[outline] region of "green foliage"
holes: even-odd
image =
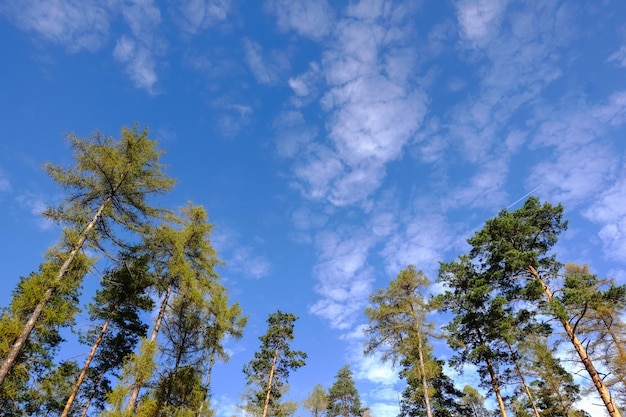
[[[313,417],[320,417],[321,414],[327,410],[328,404],[328,399],[327,394],[325,389],[320,383],[314,386],[312,391],[302,404],[304,408],[311,412]]]
[[[259,351],[255,352],[254,357],[249,363],[244,366],[243,371],[246,376],[246,384],[250,389],[245,400],[247,410],[263,410],[269,392],[268,416],[281,417],[285,410],[281,403],[290,371],[295,370],[305,365],[306,352],[290,350],[289,344],[294,338],[293,330],[297,317],[291,313],[284,313],[279,310],[267,318],[268,326],[267,332],[259,338],[261,342]],[[272,377],[270,385],[270,374]]]
[[[328,391],[327,400],[328,400],[327,413],[327,417],[361,417],[363,411],[361,407],[360,397],[355,385],[349,365],[344,365],[338,372],[335,377],[335,381]]]

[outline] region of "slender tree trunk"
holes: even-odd
[[[170,295],[172,291],[172,285],[170,284],[167,289],[163,299],[156,319],[155,320],[155,324],[149,340],[150,342],[154,342],[158,335],[167,307]],[[139,393],[142,384],[136,381],[133,385],[130,398],[127,407],[127,411],[133,411],[136,406]]]
[[[518,361],[513,359],[514,365],[517,373],[520,378],[523,387],[532,407],[535,417],[540,417],[540,415],[532,395],[529,388],[527,384],[523,373],[519,365]],[[512,356],[514,352],[513,348],[510,343],[506,342],[508,349]]]
[[[418,343],[418,355],[423,387],[425,404],[426,409],[427,417],[432,417],[432,413],[430,403],[429,394],[428,379],[427,381],[425,366],[422,346],[421,335],[418,331],[417,339]]]
[[[507,417],[505,405],[501,394],[499,385],[497,377],[492,363],[490,359],[486,359],[487,368],[492,382],[492,386],[497,399],[498,404],[502,417]]]
[[[203,399],[196,414],[196,417],[200,417],[202,412],[204,408],[204,405],[207,400],[209,396],[212,371],[213,366],[215,362],[215,352],[213,351],[210,356],[209,363],[205,385],[205,390],[203,394]]]
[[[591,359],[588,355],[582,343],[578,338],[571,324],[565,319],[559,318],[565,330],[568,337],[572,343],[580,359],[591,378],[608,412],[610,417],[622,417],[614,402],[607,388],[604,384],[599,374],[595,368]],[[527,270],[542,286],[548,301],[551,302],[553,298],[550,288],[544,282],[535,268],[530,265]]]
[[[91,393],[91,394],[86,403],[84,407],[80,417],[86,417],[88,411],[90,407],[92,401],[96,394],[97,388],[97,386],[100,382],[104,375],[104,372],[98,376],[94,383],[94,388]]]
[[[24,328],[10,349],[0,368],[0,386],[12,368],[15,361],[35,326],[45,307],[52,296],[57,286],[69,268],[79,250],[83,247],[89,233],[94,227],[105,207],[111,199],[110,196],[101,204],[89,224],[83,230],[68,257],[62,265],[54,280],[50,284],[44,293],[41,299],[33,311],[25,324]]]
[[[278,356],[278,348],[276,348],[274,357],[268,381],[268,389],[265,402],[263,413],[262,417],[266,417],[267,415],[269,404],[271,392],[273,378],[276,364]]]
[[[103,325],[100,333],[98,337],[93,345],[79,376],[72,392],[66,403],[65,407],[60,417],[67,417],[71,408],[73,402],[76,397],[89,369],[90,365],[101,342],[110,324],[111,318],[108,318]]]

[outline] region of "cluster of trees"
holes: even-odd
[[[100,414],[108,417],[139,416],[211,417],[211,372],[216,361],[229,359],[223,341],[240,338],[247,320],[237,303],[231,303],[215,269],[220,263],[209,239],[212,228],[204,208],[190,203],[176,212],[152,203],[158,195],[168,192],[175,182],[164,173],[156,143],[136,128],[123,128],[119,140],[97,134],[85,140],[69,134],[75,165],[66,168],[50,164],[45,167],[52,178],[67,192],[63,201],[43,214],[63,227],[60,239],[47,253],[38,270],[20,279],[9,305],[0,309],[0,416],[40,415],[81,416]],[[412,417],[489,416],[482,396],[474,386],[459,390],[445,368],[474,369],[481,386],[495,398],[500,416],[537,417],[582,417],[587,415],[576,407],[582,388],[574,382],[573,369],[585,374],[611,417],[620,417],[617,403],[626,401],[626,349],[623,317],[626,306],[626,287],[592,274],[587,266],[559,263],[552,249],[567,224],[562,218],[563,208],[530,198],[515,212],[503,211],[468,240],[471,249],[453,261],[441,264],[438,280],[444,292],[434,297],[429,295],[430,281],[411,264],[384,288],[372,293],[368,309],[365,354],[376,354],[398,366],[406,387],[400,397],[400,415]],[[290,372],[305,365],[307,354],[290,348],[297,316],[279,311],[271,314],[258,351],[243,370],[247,385],[240,412],[256,417],[290,417],[301,404],[284,400]],[[348,365],[339,370],[334,383],[328,390],[317,384],[302,405],[315,417],[368,417],[369,409],[363,408]],[[89,273],[96,273],[101,282],[87,310],[92,324],[90,330],[79,332],[75,325],[82,282]],[[85,362],[55,360],[66,328],[76,331],[89,350]],[[447,363],[434,354],[433,343],[445,339],[455,355]],[[436,314],[449,323],[436,327],[431,317]]]
[[[574,377],[574,372],[588,380],[611,417],[621,416],[617,403],[626,400],[626,328],[623,319],[626,308],[626,287],[591,273],[586,265],[560,264],[552,250],[560,233],[566,230],[567,222],[562,219],[563,207],[541,202],[532,196],[516,212],[504,210],[467,241],[472,248],[452,262],[441,263],[438,280],[444,292],[436,296],[428,296],[430,283],[423,273],[410,266],[386,287],[371,295],[366,313],[368,320],[366,353],[378,355],[401,366],[400,376],[406,380],[406,386],[401,399],[401,416],[488,416],[479,392],[470,386],[460,392],[443,369],[446,362],[433,356],[433,342],[445,338],[454,355],[448,364],[460,372],[466,369],[475,369],[481,385],[496,401],[499,415],[505,417],[511,412],[518,417],[581,417],[587,414],[575,406],[582,392]],[[431,319],[434,313],[449,323],[436,330]]]
[[[229,359],[223,344],[226,337],[240,338],[246,321],[238,304],[230,304],[226,290],[213,268],[220,263],[210,241],[212,227],[203,208],[190,203],[176,212],[153,204],[152,199],[171,190],[174,181],[165,174],[159,160],[161,153],[145,129],[123,128],[120,139],[116,139],[98,134],[86,139],[71,135],[67,136],[74,153],[74,165],[66,168],[50,164],[46,165],[48,173],[67,193],[61,204],[45,211],[44,216],[63,226],[59,243],[49,249],[38,270],[21,279],[13,293],[11,303],[0,311],[0,416],[39,415],[82,416],[103,412],[110,417],[131,415],[154,416],[208,416],[211,372],[215,361]],[[89,330],[80,332],[80,341],[89,347],[89,354],[83,364],[73,360],[55,361],[64,328],[74,328],[82,282],[88,274],[104,264],[99,287],[87,310],[92,324]],[[158,312],[152,322],[148,322],[153,308]],[[96,256],[106,260],[96,263]]]

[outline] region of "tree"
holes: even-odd
[[[316,384],[309,396],[303,401],[303,407],[311,412],[312,417],[320,417],[321,413],[325,412],[328,406],[328,400],[325,388],[320,384]]]
[[[480,392],[473,387],[468,385],[466,385],[463,389],[464,396],[461,400],[462,405],[464,405],[468,411],[468,417],[488,417],[492,414],[484,407],[485,399],[480,393]]]
[[[491,388],[496,398],[502,417],[507,417],[502,391],[502,376],[499,367],[510,363],[510,353],[496,346],[503,336],[496,324],[507,320],[511,313],[508,307],[506,298],[500,294],[495,294],[489,282],[488,275],[479,272],[468,256],[460,256],[458,261],[441,264],[439,280],[445,283],[449,289],[437,298],[437,302],[443,311],[450,311],[453,315],[453,319],[445,328],[448,333],[448,343],[457,353],[450,363],[461,370],[466,363],[477,366],[482,385]]]
[[[294,339],[293,328],[297,317],[291,313],[284,313],[279,310],[277,312],[270,314],[267,320],[268,324],[267,332],[258,338],[262,341],[259,351],[255,352],[253,359],[244,367],[243,371],[246,376],[246,385],[252,389],[247,396],[246,401],[250,409],[262,410],[262,417],[272,416],[283,417],[280,403],[290,371],[295,370],[305,365],[306,352],[290,350],[289,343]]]
[[[335,381],[328,391],[327,400],[328,398],[327,417],[360,417],[362,413],[360,397],[355,385],[349,365],[345,365],[336,373]]]
[[[152,310],[154,303],[146,291],[153,283],[153,278],[148,272],[147,256],[136,256],[135,251],[130,251],[121,255],[116,269],[112,269],[106,272],[101,281],[101,288],[97,291],[93,302],[89,307],[91,319],[103,323],[94,331],[88,332],[84,338],[86,342],[92,344],[91,349],[60,417],[66,417],[69,413],[74,400],[78,395],[82,384],[88,376],[91,365],[95,359],[95,371],[91,375],[98,381],[93,381],[88,395],[89,406],[95,397],[101,403],[107,394],[109,384],[106,375],[121,366],[124,358],[132,352],[140,337],[144,337],[148,327],[140,320],[139,313]],[[103,388],[105,392],[97,392]]]
[[[376,351],[382,351],[383,360],[391,359],[394,364],[399,358],[408,363],[407,369],[415,371],[420,381],[420,388],[427,417],[433,417],[430,404],[431,390],[429,382],[430,374],[427,369],[433,367],[432,363],[428,365],[426,352],[429,348],[426,336],[431,325],[425,318],[429,308],[421,292],[425,291],[429,285],[429,281],[421,271],[417,272],[413,265],[409,265],[406,269],[400,272],[395,280],[390,281],[388,288],[379,290],[370,296],[370,302],[371,306],[366,309],[369,325],[366,331],[368,338],[365,353],[370,354]]]
[[[63,277],[56,285],[56,289],[42,310],[40,316],[28,338],[13,361],[13,365],[0,387],[0,409],[10,415],[20,415],[21,406],[31,401],[32,394],[39,396],[38,391],[30,389],[33,384],[38,384],[47,373],[53,372],[53,359],[63,339],[59,332],[61,328],[70,326],[77,311],[80,281],[91,265],[91,260],[82,254],[78,254],[74,262]],[[28,317],[36,307],[49,282],[55,275],[57,270],[64,261],[64,252],[58,247],[47,254],[47,261],[41,265],[39,271],[21,279],[13,293],[10,305],[1,311],[0,326],[0,357],[7,357],[15,341],[19,336]]]
[[[157,346],[157,338],[166,315],[172,294],[176,292],[181,297],[185,297],[201,309],[206,310],[206,306],[213,294],[220,294],[223,290],[216,273],[214,267],[220,263],[210,241],[210,234],[214,226],[209,223],[207,214],[203,207],[190,204],[180,210],[182,215],[178,222],[182,226],[178,229],[169,224],[162,224],[152,230],[151,234],[147,236],[145,243],[145,250],[150,259],[153,274],[157,277],[155,286],[161,298],[158,311],[150,337],[146,342]],[[144,380],[135,382],[131,388],[127,408],[129,412],[135,409]],[[157,351],[147,348],[146,352]]]
[[[124,245],[122,237],[130,231],[143,233],[150,222],[167,216],[169,212],[152,206],[147,203],[148,196],[169,191],[174,182],[164,174],[158,161],[161,154],[155,147],[155,142],[147,137],[148,131],[138,132],[137,128],[131,129],[123,128],[119,141],[97,134],[87,140],[71,135],[66,136],[74,151],[75,166],[66,168],[46,163],[48,174],[69,193],[67,197],[58,207],[48,209],[43,213],[46,217],[65,226],[64,239],[69,242],[68,251],[58,254],[64,260],[55,271],[50,273],[42,292],[38,295],[35,305],[26,318],[20,331],[6,354],[3,354],[0,369],[0,385],[2,385],[46,307],[58,289],[86,242],[97,248],[102,248],[101,239],[107,239],[118,245]],[[76,277],[79,284],[82,277]]]
[[[531,196],[521,208],[513,212],[502,210],[498,216],[486,222],[485,227],[467,241],[472,246],[470,257],[489,278],[491,288],[506,288],[506,296],[509,301],[520,300],[546,304],[546,312],[559,320],[567,337],[594,385],[608,412],[611,417],[620,417],[621,415],[610,393],[587,350],[579,338],[575,326],[570,323],[568,313],[561,299],[554,296],[553,281],[558,278],[558,273],[561,266],[554,255],[549,254],[551,249],[557,241],[558,235],[567,228],[567,222],[562,219],[563,209],[561,205],[554,206],[548,203],[541,204],[537,198]]]

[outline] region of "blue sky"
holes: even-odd
[[[463,0],[456,1],[196,0],[165,1],[141,0],[5,0],[0,2],[0,47],[2,51],[0,86],[0,205],[2,306],[19,277],[36,269],[46,248],[55,243],[60,231],[40,218],[41,209],[63,196],[41,169],[42,162],[69,163],[72,157],[62,134],[89,135],[97,130],[116,137],[122,125],[148,126],[166,153],[164,160],[178,184],[166,203],[175,208],[189,201],[204,205],[216,226],[213,241],[226,265],[220,272],[234,301],[239,301],[250,320],[243,341],[231,345],[233,360],[215,371],[215,400],[219,417],[230,417],[245,385],[241,368],[254,354],[268,314],[278,309],[299,315],[294,346],[309,353],[308,365],[292,375],[290,398],[302,400],[317,382],[329,387],[337,370],[347,362],[353,369],[364,402],[376,417],[396,415],[398,383],[389,368],[362,356],[361,330],[368,296],[411,262],[435,280],[438,262],[450,260],[467,249],[465,239],[502,208],[515,209],[529,192],[564,207],[571,226],[558,245],[560,260],[588,263],[595,272],[626,282],[626,125],[626,4],[621,1],[541,1]],[[85,282],[85,292],[93,291],[96,275]]]

